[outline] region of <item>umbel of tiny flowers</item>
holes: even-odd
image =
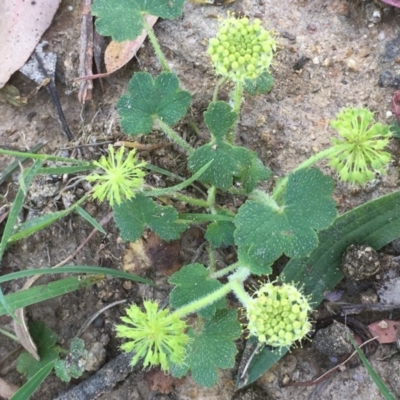
[[[183,363],[185,355],[185,347],[189,340],[189,336],[186,334],[187,324],[176,315],[170,313],[168,309],[160,310],[157,302],[151,301],[144,301],[144,313],[135,303],[126,310],[127,316],[120,319],[125,323],[116,326],[117,336],[128,340],[121,345],[121,349],[126,352],[136,352],[131,361],[133,367],[139,360],[143,358],[143,367],[160,365],[163,371],[168,371],[171,362],[179,365]]]
[[[268,72],[273,56],[273,52],[276,48],[276,42],[270,33],[261,26],[261,20],[255,19],[251,24],[248,18],[237,19],[233,17],[225,19],[221,19],[219,29],[216,37],[210,39],[208,51],[216,71],[220,75],[225,76],[236,82],[242,82],[246,79],[255,79],[264,72]]]
[[[302,339],[311,329],[311,324],[308,319],[308,315],[311,310],[310,304],[307,299],[294,285],[286,283],[276,284],[269,282],[256,291],[251,301],[246,304],[249,334],[257,337],[260,343],[275,347],[289,347],[297,341]]]
[[[374,116],[372,112],[363,108],[346,108],[337,115],[337,119],[332,121],[330,125],[337,130],[338,134],[343,138],[339,139],[333,138],[333,151],[329,154],[330,162],[330,166],[336,169],[341,179],[351,183],[355,183],[364,184],[374,179],[375,172],[384,173],[386,167],[389,162],[391,157],[389,153],[383,150],[387,146],[391,133],[388,126],[378,123],[373,124]]]
[[[87,182],[96,182],[94,187],[92,197],[101,201],[107,199],[111,206],[121,203],[123,199],[129,199],[135,197],[135,192],[141,189],[143,185],[145,173],[142,169],[146,164],[145,162],[139,162],[135,157],[136,150],[132,149],[124,160],[124,147],[122,146],[115,152],[114,147],[110,145],[108,149],[108,156],[102,156],[99,161],[95,161],[93,164],[102,170],[102,174],[94,173],[86,177]]]

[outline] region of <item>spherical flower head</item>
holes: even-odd
[[[116,325],[117,337],[128,339],[126,343],[122,344],[121,349],[126,352],[136,352],[131,361],[133,367],[139,360],[143,358],[143,367],[160,365],[163,371],[168,371],[171,362],[179,365],[183,363],[185,355],[185,347],[189,340],[189,336],[185,333],[187,328],[186,323],[173,314],[170,313],[168,309],[158,310],[158,303],[153,301],[144,301],[144,313],[135,303],[126,310],[127,316],[120,319],[126,324]]]
[[[246,306],[247,312],[249,334],[256,336],[260,342],[275,347],[289,347],[302,338],[311,330],[311,324],[308,319],[308,315],[311,310],[310,304],[305,296],[292,284],[283,283],[276,285],[273,283],[267,283],[260,288],[254,295],[251,302]]]
[[[384,173],[386,167],[390,161],[391,155],[387,152],[383,150],[388,144],[391,133],[388,126],[378,123],[373,124],[374,116],[372,112],[363,108],[346,108],[338,114],[337,118],[329,124],[338,131],[342,139],[332,139],[333,145],[336,150],[330,157],[330,166],[336,169],[341,180],[352,183],[365,184],[375,178],[375,172]]]
[[[92,163],[102,170],[102,174],[94,173],[86,177],[87,182],[96,182],[93,191],[93,198],[103,201],[107,199],[112,207],[115,203],[120,204],[124,198],[129,199],[135,197],[135,191],[141,190],[144,180],[145,173],[141,168],[145,166],[146,162],[139,162],[135,157],[135,149],[131,150],[125,160],[124,157],[124,146],[120,147],[116,152],[113,146],[109,146],[108,151],[108,156],[102,156],[99,160]]]
[[[246,79],[255,79],[260,76],[263,72],[268,72],[273,56],[273,52],[276,48],[276,42],[270,33],[262,27],[260,19],[255,19],[252,24],[247,18],[237,19],[233,17],[225,19],[221,19],[219,28],[216,38],[210,38],[208,52],[217,73],[223,76],[227,76],[235,82],[242,81]]]

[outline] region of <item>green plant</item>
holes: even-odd
[[[190,104],[191,95],[180,87],[178,77],[169,69],[153,34],[136,10],[162,16],[144,1],[138,0],[135,5],[124,3],[119,11],[127,15],[135,15],[145,27],[164,71],[155,78],[144,72],[136,73],[129,82],[127,93],[121,97],[117,104],[123,130],[129,135],[148,134],[157,127],[186,152],[188,169],[207,188],[207,197],[203,199],[182,191],[189,183],[160,190],[145,185],[131,197],[114,206],[115,221],[124,240],[135,241],[147,227],[165,240],[177,239],[192,223],[207,223],[205,238],[209,241],[210,264],[206,267],[198,263],[185,266],[171,277],[169,282],[174,285],[169,302],[171,311],[157,312],[157,304],[145,302],[145,310],[141,311],[135,304],[122,321],[130,325],[117,325],[118,336],[129,339],[122,349],[136,352],[131,364],[144,357],[144,366],[159,364],[177,377],[190,372],[199,384],[210,386],[216,383],[216,369],[233,367],[235,351],[234,342],[241,333],[236,311],[227,307],[226,295],[232,291],[247,311],[247,327],[249,334],[265,345],[276,348],[282,353],[306,335],[311,327],[307,317],[312,308],[299,279],[285,279],[285,284],[265,283],[251,297],[243,284],[250,274],[267,275],[272,273],[272,264],[283,254],[293,259],[308,257],[319,245],[318,232],[328,228],[338,217],[332,196],[334,181],[311,166],[326,157],[338,173],[339,178],[352,184],[365,183],[372,178],[374,169],[382,172],[391,158],[384,150],[391,132],[385,125],[373,123],[373,114],[366,109],[345,109],[332,124],[343,139],[333,139],[333,146],[311,157],[280,181],[270,194],[257,188],[259,183],[270,178],[271,174],[254,152],[235,144],[237,125],[244,94],[260,94],[270,90],[273,82],[269,70],[276,45],[272,34],[264,29],[259,20],[237,19],[231,16],[221,20],[217,36],[209,41],[208,53],[216,71],[221,77],[203,119],[211,137],[208,142],[196,148],[184,141],[172,127],[184,117]],[[129,24],[116,25],[117,13],[110,15],[104,0],[96,0],[93,5],[94,14],[98,17],[97,27],[100,33],[112,36],[114,40],[127,40],[135,36]],[[238,255],[236,262],[220,270],[216,269],[213,252],[221,246],[236,246]],[[229,193],[247,199],[237,210],[229,209],[217,203],[216,194]],[[160,195],[185,202],[196,213],[178,213],[173,206],[162,206],[156,201]],[[197,312],[197,322],[189,328],[185,323],[170,337],[168,319],[182,318]],[[218,90],[229,79],[233,85],[230,103],[218,100]],[[175,17],[182,2],[168,2]],[[182,359],[182,347],[185,341],[181,335],[186,335],[186,354]],[[146,321],[146,315],[154,333],[150,335]],[[159,7],[164,10],[168,1],[159,1]],[[218,279],[227,276],[227,283],[223,284]],[[332,281],[322,278],[325,287]]]
[[[244,96],[266,93],[272,89],[273,80],[269,72],[276,44],[273,35],[263,28],[258,20],[228,18],[220,21],[220,28],[216,37],[210,40],[208,51],[217,73],[221,76],[203,119],[209,132],[209,141],[194,149],[173,128],[186,114],[192,95],[181,87],[177,75],[171,71],[154,34],[143,17],[146,12],[163,18],[177,18],[182,12],[183,0],[121,1],[111,8],[108,0],[95,0],[92,9],[99,32],[120,41],[133,39],[145,28],[163,69],[156,78],[145,72],[135,73],[117,104],[123,130],[128,135],[146,135],[156,128],[162,131],[187,154],[187,168],[192,175],[174,186],[160,189],[149,186],[145,179],[145,170],[153,170],[176,177],[169,172],[138,160],[132,151],[124,158],[124,147],[116,151],[110,146],[108,155],[93,163],[31,154],[37,160],[21,179],[21,186],[16,204],[20,207],[33,176],[40,173],[72,173],[92,171],[85,179],[93,183],[93,190],[68,210],[38,218],[14,228],[18,208],[13,207],[0,247],[0,258],[8,244],[38,231],[71,212],[76,211],[94,226],[100,228],[97,222],[79,206],[91,196],[100,201],[107,200],[114,210],[114,219],[123,240],[135,241],[149,228],[165,241],[178,239],[191,224],[205,224],[209,258],[208,266],[197,263],[186,265],[168,280],[174,286],[170,294],[169,308],[161,311],[157,303],[145,300],[143,311],[137,304],[127,307],[127,314],[116,328],[117,336],[126,339],[121,350],[134,352],[132,365],[143,359],[144,366],[157,365],[177,377],[190,373],[200,385],[213,386],[217,380],[217,369],[234,367],[236,351],[235,341],[244,332],[236,310],[227,305],[226,295],[232,291],[246,311],[246,329],[251,341],[258,341],[264,346],[253,366],[266,354],[269,358],[269,367],[310,331],[309,313],[321,300],[323,291],[337,283],[341,276],[318,261],[315,265],[319,277],[308,274],[306,259],[325,256],[327,242],[334,247],[324,233],[341,225],[343,217],[337,218],[336,204],[332,198],[335,182],[312,165],[327,157],[339,178],[352,184],[366,183],[375,169],[382,172],[391,157],[384,150],[390,135],[389,129],[381,124],[373,124],[373,114],[365,109],[345,109],[331,124],[344,139],[333,139],[333,146],[311,157],[278,182],[270,192],[260,189],[260,183],[271,178],[271,173],[254,152],[235,144],[238,120]],[[292,259],[277,281],[264,283],[251,295],[245,287],[245,281],[252,274],[265,277],[271,276],[273,263],[284,254]],[[222,269],[217,269],[214,252],[222,246],[234,246],[237,250],[237,261]],[[228,195],[239,196],[243,204],[236,209],[226,207],[216,199]],[[219,90],[230,79],[233,86],[229,103],[218,99]],[[162,197],[187,204],[187,213],[180,212],[172,205],[165,206],[158,200]],[[3,311],[12,313],[16,306],[13,298],[0,295]],[[186,189],[196,181],[200,181],[207,193],[202,197]],[[248,384],[267,369],[250,366]],[[42,163],[48,160],[63,162],[69,166],[43,169]],[[362,218],[359,213],[351,229],[365,236],[367,229],[357,230],[356,226]],[[45,366],[39,371],[42,378],[52,370],[55,360],[50,369]],[[391,236],[400,234],[400,224],[393,224]],[[343,249],[343,245],[335,251],[335,267]],[[186,317],[194,313],[198,317],[189,325]],[[5,154],[27,156],[21,153],[1,150]],[[355,239],[350,233],[345,237]]]

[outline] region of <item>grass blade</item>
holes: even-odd
[[[98,223],[96,219],[95,219],[87,212],[81,207],[79,206],[75,208],[75,211],[83,218],[88,222],[96,229],[105,235],[106,233],[102,226]]]
[[[13,173],[15,170],[19,168],[20,163],[24,164],[23,163],[30,159],[29,156],[25,155],[26,156],[17,159],[13,161],[10,165],[0,172],[0,186],[7,179],[9,175]],[[45,143],[39,143],[33,147],[29,150],[31,153],[35,153],[45,146],[47,144]]]
[[[374,369],[364,354],[351,335],[348,336],[353,345],[357,353],[368,373],[377,386],[385,400],[396,400],[395,396],[391,392],[381,378]]]
[[[40,385],[51,372],[53,369],[56,360],[53,360],[42,368],[29,380],[12,396],[10,400],[25,400],[29,399],[31,395],[35,392]]]
[[[16,279],[38,275],[45,275],[66,273],[87,274],[99,274],[112,276],[116,278],[120,278],[139,282],[144,284],[148,284],[154,286],[154,284],[149,280],[130,273],[114,269],[102,267],[92,266],[66,266],[55,268],[46,268],[40,269],[26,270],[8,274],[0,277],[0,283],[2,283]]]
[[[4,305],[0,304],[0,316],[7,314],[10,308],[11,312],[19,308],[25,307],[46,300],[89,286],[99,282],[104,279],[104,275],[95,275],[97,276],[92,276],[81,279],[77,277],[66,278],[53,282],[44,285],[40,285],[23,291],[4,296],[5,299],[8,306],[8,310]]]

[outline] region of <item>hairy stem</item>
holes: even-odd
[[[169,72],[171,71],[170,67],[168,66],[167,62],[163,53],[156,37],[153,30],[148,23],[145,17],[143,17],[143,23],[144,29],[145,29],[150,41],[151,42],[157,57],[159,60],[164,71]]]
[[[168,125],[161,120],[160,119],[156,119],[157,122],[159,126],[169,138],[173,141],[183,149],[190,155],[194,152],[194,150],[185,140],[181,138],[177,132],[176,132]]]
[[[323,159],[336,152],[338,150],[334,147],[329,147],[329,148],[322,151],[312,156],[306,160],[293,170],[292,173],[298,171],[298,170],[310,167],[314,164],[322,159]],[[274,191],[272,196],[274,199],[278,199],[281,195],[287,184],[288,178],[288,176],[287,176],[281,180],[276,187]]]
[[[245,291],[243,287],[243,283],[245,279],[249,276],[250,272],[247,268],[240,268],[233,274],[229,278],[229,282],[221,287],[221,288],[207,295],[184,306],[175,310],[172,314],[177,316],[181,318],[208,306],[227,295],[230,291],[234,290],[240,301],[244,301],[248,303],[251,298]]]

